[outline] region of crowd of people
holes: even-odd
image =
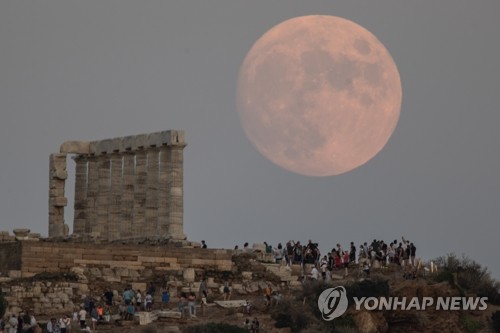
[[[280,243],[274,247],[264,241],[266,253],[273,255],[276,262],[286,265],[298,264],[302,265],[307,264],[313,264],[308,276],[311,280],[318,280],[320,277],[327,280],[332,272],[342,273],[345,278],[349,273],[349,267],[356,263],[366,275],[369,275],[372,267],[385,266],[392,264],[400,266],[404,269],[404,278],[414,278],[414,274],[416,250],[414,243],[402,237],[401,241],[395,240],[389,243],[382,240],[378,240],[374,239],[371,243],[365,242],[356,247],[355,243],[351,241],[349,245],[344,248],[341,244],[337,243],[328,253],[322,256],[318,243],[309,240],[307,244],[303,244],[299,241],[288,241],[284,246]]]
[[[0,326],[0,332],[4,333],[40,333],[44,332],[41,325],[36,319],[34,315],[27,312],[25,312],[18,315],[13,314],[4,322],[2,319]],[[50,333],[64,333],[71,332],[71,319],[66,315],[64,315],[58,319],[54,317],[50,318],[46,325],[45,332]]]
[[[14,314],[0,322],[0,333],[64,333],[71,332],[72,326],[77,327],[83,332],[95,332],[98,324],[110,322],[112,314],[118,314],[122,320],[132,320],[136,311],[151,311],[153,307],[153,301],[156,291],[156,287],[151,283],[147,288],[145,296],[143,297],[141,290],[133,290],[131,286],[127,286],[121,295],[121,299],[117,303],[114,299],[115,293],[110,290],[106,291],[101,297],[96,298],[91,294],[87,295],[83,300],[83,307],[74,310],[71,317],[64,313],[60,318],[53,317],[48,320],[44,330],[32,314],[25,312],[18,315]],[[161,294],[161,308],[164,308],[169,303],[170,299],[168,289],[164,288]]]

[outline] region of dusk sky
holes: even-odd
[[[34,1],[4,0],[0,2],[0,213],[0,231],[26,227],[45,236],[48,232],[48,163],[50,154],[59,151],[60,144],[68,140],[95,140],[174,129],[183,129],[188,146],[184,149],[184,230],[190,240],[206,240],[209,247],[230,248],[248,242],[286,243],[289,239],[318,242],[323,253],[340,243],[344,245],[377,239],[392,241],[403,236],[416,244],[417,256],[427,260],[449,253],[464,254],[487,266],[496,278],[500,278],[500,258],[496,252],[500,230],[500,42],[500,2],[496,0],[391,1],[235,0],[132,1],[126,0],[90,1],[56,0]],[[403,96],[399,121],[386,146],[371,161],[349,172],[331,177],[308,177],[282,169],[261,155],[244,134],[236,106],[236,98],[239,68],[254,42],[270,28],[290,18],[312,14],[333,15],[353,21],[370,31],[384,44],[397,65],[401,79]],[[66,221],[72,229],[74,162],[69,159],[66,191],[70,204],[66,209]]]

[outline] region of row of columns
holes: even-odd
[[[66,201],[64,194],[64,186],[67,175],[66,168],[66,154],[71,153],[76,155],[72,158],[76,162],[73,233],[79,235],[90,235],[109,241],[123,239],[150,237],[162,237],[178,240],[186,239],[183,230],[183,150],[185,146],[182,131],[165,131],[155,133],[91,142],[69,141],[61,145],[61,154],[51,154],[50,169],[49,218],[49,237],[59,237],[68,235],[68,228],[64,223],[64,208]]]

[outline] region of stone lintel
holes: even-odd
[[[76,154],[89,154],[90,152],[90,142],[84,141],[65,141],[60,147],[60,153],[69,154],[67,153]]]
[[[184,131],[180,130],[168,130],[166,131],[156,132],[147,134],[143,134],[128,136],[97,141],[93,141],[89,143],[89,154],[99,155],[104,154],[110,154],[114,152],[120,152],[135,151],[141,149],[147,149],[152,147],[169,146],[180,146],[184,147],[186,145],[184,141]]]

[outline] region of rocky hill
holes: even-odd
[[[381,297],[406,298],[406,305],[414,298],[421,302],[425,299],[476,297],[483,296],[460,285],[460,276],[449,270],[443,270],[432,274],[422,269],[411,275],[404,275],[401,267],[394,265],[373,269],[368,277],[357,265],[351,265],[349,275],[343,276],[344,270],[334,270],[328,283],[306,278],[313,265],[286,265],[271,263],[271,258],[260,252],[233,254],[231,270],[221,270],[213,267],[192,269],[192,277],[180,271],[159,272],[155,271],[140,278],[140,274],[129,286],[144,293],[150,284],[156,285],[155,302],[151,312],[140,311],[130,320],[124,320],[120,315],[124,285],[121,279],[102,278],[116,272],[107,272],[95,267],[76,267],[65,273],[40,273],[28,278],[2,278],[1,285],[5,300],[9,303],[7,309],[33,313],[42,324],[52,317],[69,314],[84,305],[85,298],[91,296],[97,304],[104,304],[103,294],[108,290],[114,293],[114,304],[111,308],[112,318],[110,322],[102,322],[97,325],[97,331],[142,333],[151,332],[212,332],[198,327],[206,327],[210,323],[222,323],[242,328],[246,319],[259,319],[261,332],[325,332],[364,333],[387,332],[395,333],[460,332],[494,332],[492,316],[500,308],[489,301],[486,308],[446,310],[429,307],[424,310],[414,307],[410,309],[366,309]],[[337,286],[345,287],[348,296],[372,298],[372,302],[357,310],[355,301],[349,297],[349,306],[343,315],[331,321],[323,320],[318,305],[318,297],[324,290]],[[197,296],[202,278],[206,279],[208,290],[208,305],[201,308],[197,297],[196,317],[178,312],[179,296],[183,293],[195,292]],[[161,307],[160,291],[165,287],[170,291],[171,301],[167,306]],[[226,282],[231,288],[230,302],[224,302],[223,286]],[[270,305],[265,296],[266,288],[270,288],[273,292]],[[242,305],[246,302],[251,303],[250,312]],[[75,332],[79,332],[78,323],[74,323]]]

